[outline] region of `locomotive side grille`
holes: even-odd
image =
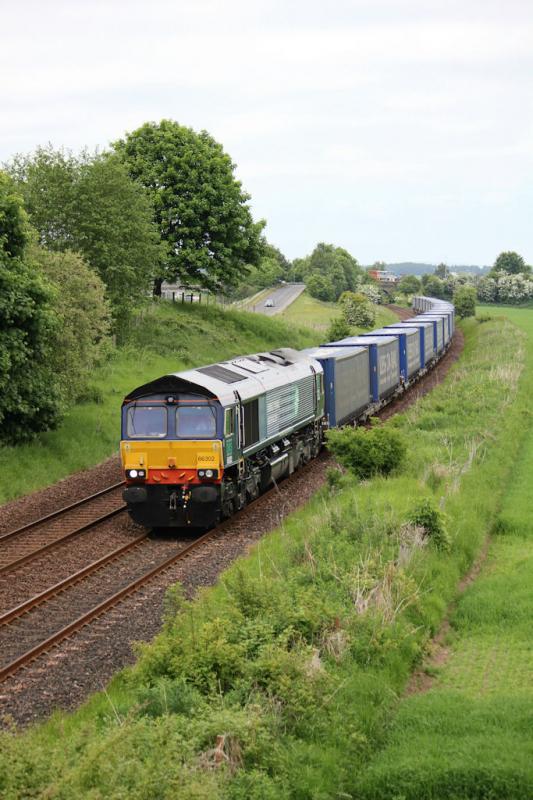
[[[267,439],[287,429],[298,422],[311,416],[315,412],[314,389],[314,375],[310,375],[290,385],[276,388],[267,392],[266,401],[267,433]]]

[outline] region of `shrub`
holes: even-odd
[[[378,474],[387,475],[400,466],[405,458],[406,448],[405,442],[402,436],[398,431],[384,427],[377,427],[369,429],[345,427],[339,430],[328,431],[327,436],[329,448],[337,460],[345,467],[349,469],[360,479],[366,479]]]
[[[337,341],[351,335],[351,329],[345,318],[341,317],[336,317],[331,322],[326,335],[329,341]]]
[[[105,285],[79,254],[70,251],[52,252],[35,246],[31,252],[32,260],[55,290],[52,302],[52,308],[60,323],[53,342],[52,366],[60,384],[63,396],[68,403],[78,400],[103,402],[102,391],[87,384],[94,369],[107,353],[110,346],[109,330],[110,310],[105,295]]]
[[[455,291],[453,295],[453,304],[454,302],[456,312],[460,318],[465,318],[471,316],[475,316],[476,294],[475,288],[471,286],[462,286]]]
[[[425,534],[435,545],[439,549],[448,551],[450,548],[450,538],[445,526],[444,520],[444,516],[440,510],[436,508],[434,504],[430,499],[426,498],[416,505],[410,513],[408,520],[409,523],[424,530]]]
[[[374,305],[368,299],[365,294],[358,292],[344,292],[339,301],[342,308],[344,319],[348,325],[353,325],[365,328],[372,326],[375,322],[376,314]]]

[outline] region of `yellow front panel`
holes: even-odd
[[[138,441],[127,440],[121,442],[120,449],[122,464],[124,469],[140,468],[149,469],[167,469],[172,466],[178,469],[191,469],[208,468],[221,470],[223,465],[222,450],[222,442],[217,440],[209,441],[204,440],[194,441],[159,440],[155,441],[146,440]]]

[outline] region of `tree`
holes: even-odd
[[[164,267],[158,273],[154,291],[159,294],[163,279],[203,286],[211,290],[225,291],[238,283],[248,265],[257,265],[264,250],[264,243],[261,234],[265,221],[254,222],[248,202],[250,196],[243,191],[241,183],[234,178],[235,165],[220,145],[205,131],[198,133],[171,120],[162,120],[159,124],[147,123],[114,144],[115,149],[133,178],[150,192],[154,204],[156,221],[161,237],[169,245]]]
[[[358,278],[362,275],[362,270],[359,266],[357,260],[350,255],[345,249],[324,243],[318,243],[310,256],[308,262],[308,274],[317,274],[327,277],[332,285],[334,295],[333,299],[337,299],[344,291],[349,290],[353,291],[356,287]]]
[[[331,280],[326,276],[316,273],[312,273],[306,282],[308,293],[317,299],[324,301],[333,301],[335,298],[335,291]]]
[[[306,282],[310,294],[318,298],[313,287],[320,287],[321,295],[319,299],[324,299],[323,282],[322,278],[326,280],[328,288],[328,299],[335,300],[345,291],[354,291],[364,279],[365,274],[355,258],[344,249],[330,244],[318,243],[309,257],[301,259],[295,259],[292,264],[292,279]],[[321,281],[314,281],[315,276],[319,276]]]
[[[112,308],[116,331],[121,330],[131,311],[146,294],[165,252],[153,219],[153,206],[145,190],[130,178],[124,166],[116,156],[82,154],[78,157],[63,151],[56,151],[51,146],[37,149],[32,156],[17,156],[9,167],[24,198],[31,222],[38,232],[39,243],[52,250],[63,252],[67,250],[79,251],[105,283]]]
[[[105,356],[109,348],[110,308],[105,296],[105,286],[99,277],[78,254],[67,251],[60,253],[45,250],[35,245],[31,251],[31,261],[56,290],[51,301],[51,306],[60,323],[51,341],[52,351],[50,362],[60,386],[63,397],[68,403],[74,401],[84,394],[91,372]]]
[[[476,296],[476,291],[474,287],[465,285],[460,287],[454,292],[453,301],[457,315],[461,318],[465,318],[471,316],[475,316]]]
[[[497,258],[492,269],[491,273],[504,272],[510,274],[528,273],[531,272],[531,267],[527,266],[522,256],[513,251],[501,252]]]
[[[445,263],[440,263],[435,270],[434,275],[442,280],[444,280],[448,278],[450,274],[450,271],[448,267]]]
[[[261,289],[270,287],[279,282],[289,277],[291,267],[290,263],[277,247],[265,242],[264,248],[264,252],[257,266],[249,265],[247,274],[244,275],[232,295],[238,297],[246,297]]]
[[[9,444],[29,439],[36,433],[53,427],[59,420],[63,409],[58,382],[52,365],[53,347],[52,343],[57,331],[57,322],[50,307],[52,293],[41,278],[25,260],[29,233],[26,214],[23,209],[22,200],[10,178],[0,171],[0,329],[2,333],[0,337],[0,441]]]
[[[444,298],[444,284],[442,280],[434,276],[430,276],[425,282],[424,289],[426,295],[437,298]]]
[[[413,275],[405,275],[400,281],[398,285],[398,289],[402,294],[407,295],[415,294],[420,291],[421,287],[420,279]]]

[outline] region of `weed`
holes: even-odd
[[[451,545],[451,541],[444,522],[444,516],[440,510],[436,508],[434,504],[431,500],[426,498],[420,502],[410,511],[408,520],[409,524],[422,531],[437,548],[443,550],[449,550]]]

